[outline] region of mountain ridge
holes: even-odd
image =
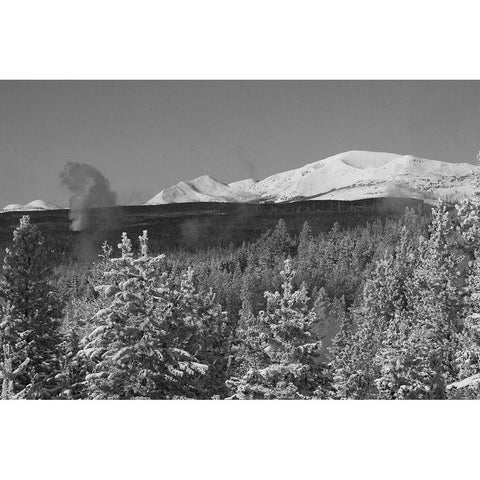
[[[58,205],[39,199],[38,199],[26,204],[10,204],[5,206],[4,208],[0,209],[0,212],[23,211],[27,212],[30,211],[56,210],[62,209]]]
[[[385,152],[376,152],[352,150],[334,155],[298,168],[271,175],[262,180],[244,179],[227,184],[207,175],[173,185],[161,191],[144,204],[149,205],[210,201],[242,203],[248,202],[261,203],[279,203],[306,200],[356,200],[364,198],[387,197],[406,197],[431,201],[447,197],[457,199],[468,197],[473,194],[473,177],[478,171],[478,167],[468,163],[454,163],[426,159],[412,155],[403,155]]]

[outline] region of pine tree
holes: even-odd
[[[405,305],[397,311],[395,320],[389,324],[374,362],[381,371],[375,382],[381,398],[446,398],[446,385],[457,377],[458,335],[461,328],[461,313],[465,307],[465,278],[468,274],[468,261],[472,250],[478,242],[478,209],[470,202],[463,202],[450,212],[442,202],[433,212],[430,230],[430,238],[419,245],[417,264],[405,284]]]
[[[268,365],[269,358],[266,352],[263,351],[263,343],[268,333],[267,326],[259,322],[257,317],[253,314],[251,303],[247,297],[243,301],[236,335],[234,351],[237,368],[237,374],[243,375],[251,369],[259,369]]]
[[[21,398],[25,398],[31,387],[31,385],[27,385],[24,389],[19,391],[16,385],[18,377],[24,374],[31,360],[27,357],[19,364],[19,356],[15,354],[10,343],[6,342],[3,342],[3,354],[0,360],[0,380],[2,380],[2,389],[1,396],[2,400]],[[0,324],[0,328],[5,329],[7,324],[10,326],[17,323],[11,313],[11,306],[8,304],[3,306],[2,310],[2,321]],[[16,342],[16,346],[18,346],[20,342]]]
[[[47,258],[44,239],[38,228],[30,222],[29,216],[23,216],[19,226],[14,232],[12,248],[7,248],[3,266],[3,279],[0,285],[0,296],[7,305],[8,312],[0,326],[0,343],[4,349],[6,345],[13,364],[22,364],[28,360],[28,367],[15,377],[13,390],[23,390],[30,384],[30,395],[34,397],[48,398],[56,394],[59,389],[54,377],[59,367],[59,346],[62,340],[59,331],[59,319],[62,313],[63,305],[55,292],[51,282],[52,270]]]
[[[329,298],[324,288],[323,287],[312,293],[313,302],[312,309],[316,316],[316,320],[314,329],[315,335],[319,337],[322,341],[323,346],[325,350],[329,348],[332,340],[339,331],[346,312],[345,298],[343,296],[339,298]]]
[[[316,362],[321,343],[312,333],[312,327],[315,320],[315,314],[307,308],[308,299],[305,284],[298,290],[293,290],[293,280],[295,273],[291,267],[291,260],[286,260],[281,276],[283,281],[282,292],[265,292],[267,303],[266,310],[260,312],[255,323],[249,314],[249,323],[252,327],[245,340],[251,343],[247,346],[257,352],[252,354],[258,363],[257,367],[253,361],[244,376],[231,378],[227,383],[234,393],[230,398],[247,399],[261,398],[266,399],[286,399],[295,398],[304,399],[327,396],[328,380],[324,366]]]
[[[91,372],[85,377],[90,398],[110,398],[114,399],[145,398],[161,399],[190,397],[195,395],[195,386],[206,374],[208,366],[199,362],[195,354],[202,350],[197,340],[201,322],[195,312],[183,302],[191,293],[188,275],[179,292],[167,284],[165,273],[159,275],[159,270],[164,259],[163,255],[152,257],[148,256],[148,239],[146,230],[140,238],[141,252],[139,258],[134,257],[130,240],[124,232],[120,245],[121,257],[108,259],[111,267],[104,272],[106,284],[98,286],[97,290],[110,300],[109,306],[96,313],[101,324],[85,338],[83,348],[79,354],[89,359]]]
[[[313,245],[313,239],[312,230],[308,222],[306,220],[304,223],[298,239],[297,255],[297,259],[300,269],[300,265],[308,264],[311,258],[312,251]]]
[[[226,395],[227,391],[225,383],[229,376],[229,371],[231,363],[231,347],[233,332],[226,313],[216,301],[215,295],[211,289],[207,292],[198,292],[194,285],[194,269],[189,267],[183,277],[179,291],[171,290],[166,292],[164,299],[170,305],[169,316],[176,321],[188,325],[194,322],[195,328],[191,335],[191,341],[183,348],[193,353],[200,363],[209,366],[204,375],[198,377],[195,382],[195,395],[199,398],[220,398]]]
[[[458,272],[461,280],[466,278],[464,293],[465,303],[461,317],[458,338],[458,349],[455,354],[455,361],[458,372],[458,381],[450,383],[447,387],[448,398],[480,398],[480,392],[480,172],[479,168],[480,160],[480,151],[477,156],[477,172],[474,176],[474,196],[471,201],[465,200],[456,205],[456,211],[458,220],[457,229],[457,243],[461,244],[464,255],[458,266]]]
[[[411,311],[413,322],[410,336],[416,339],[414,347],[417,352],[424,352],[422,361],[425,366],[426,387],[428,391],[435,391],[436,398],[444,398],[446,385],[457,378],[458,370],[455,359],[458,348],[458,335],[462,328],[462,313],[465,309],[467,298],[465,287],[469,271],[470,258],[478,241],[478,208],[470,202],[463,202],[450,211],[442,202],[432,213],[432,222],[430,228],[430,238],[421,246],[419,264],[412,275],[409,286]],[[432,384],[429,378],[436,378],[436,385]],[[427,372],[433,370],[435,374]]]
[[[470,275],[468,277],[466,290],[467,294],[467,302],[463,316],[463,322],[461,330],[458,336],[458,349],[455,354],[455,360],[458,373],[458,381],[449,385],[447,389],[450,398],[476,398],[480,397],[480,252],[477,252]]]
[[[394,328],[400,315],[407,309],[407,285],[416,264],[415,247],[410,240],[408,232],[403,229],[399,244],[391,254],[387,252],[381,260],[376,263],[373,271],[364,288],[361,308],[354,312],[357,328],[353,332],[353,323],[349,324],[348,331],[341,332],[335,343],[348,341],[347,347],[348,355],[337,347],[332,350],[333,357],[332,366],[334,370],[335,386],[340,398],[376,398],[378,392],[374,381],[379,378],[382,365],[381,361],[376,361],[384,348],[384,342],[388,341],[387,333],[390,327]]]
[[[443,365],[444,351],[443,337],[438,331],[438,324],[430,325],[410,317],[404,312],[398,312],[395,319],[389,326],[385,334],[380,348],[374,361],[378,366],[380,372],[375,382],[378,392],[378,398],[385,399],[438,399],[445,398],[445,378]]]
[[[316,285],[320,283],[318,277],[319,271],[323,271],[317,266],[318,256],[316,250],[317,245],[312,234],[312,230],[308,222],[305,221],[298,238],[297,254],[296,259],[295,266],[297,273],[296,279],[298,283],[304,282],[308,285]]]
[[[29,363],[29,359],[28,358],[15,368],[12,363],[12,358],[13,356],[11,350],[10,345],[6,344],[3,347],[3,360],[0,364],[0,378],[2,381],[2,388],[1,399],[4,400],[25,398],[31,386],[28,386],[20,392],[15,393],[15,380],[24,373]]]
[[[365,385],[363,385],[363,374],[356,369],[358,362],[355,357],[358,353],[355,343],[355,332],[354,323],[351,315],[344,315],[342,319],[339,331],[332,340],[332,345],[329,350],[329,357],[331,358],[330,367],[332,372],[333,384],[333,388],[332,397],[339,399],[348,399],[361,398],[361,394],[365,389]]]
[[[284,259],[293,254],[295,250],[295,243],[288,231],[287,226],[284,220],[280,218],[274,230],[268,232],[257,241],[256,247],[259,265],[264,269],[267,270],[275,267],[279,260],[284,261]]]

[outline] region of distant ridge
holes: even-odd
[[[452,163],[421,158],[411,155],[353,150],[334,155],[299,168],[275,174],[261,180],[248,178],[227,184],[209,175],[204,175],[194,179],[180,182],[161,191],[144,204],[149,205],[202,202],[245,203],[286,203],[313,200],[341,200],[348,201],[382,197],[411,198],[432,203],[441,198],[453,201],[471,197],[474,190],[474,177],[480,170],[478,166],[468,163]],[[26,204],[10,204],[0,209],[0,213],[56,210],[63,209],[55,204],[39,199]]]
[[[473,176],[479,170],[475,165],[467,163],[452,163],[425,159],[411,155],[400,155],[391,153],[354,150],[338,154],[296,169],[276,174],[259,181],[248,179],[226,184],[206,175],[188,181],[184,181],[163,190],[146,202],[146,205],[199,202],[226,202],[243,203],[290,202],[304,200],[357,200],[366,198],[389,197],[400,197],[434,201],[440,198],[461,199],[473,195]]]
[[[2,209],[0,209],[0,212],[21,211],[26,211],[24,212],[32,211],[55,210],[61,209],[60,207],[52,203],[41,200],[35,200],[25,205],[19,204],[10,204],[6,206]]]

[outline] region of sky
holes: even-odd
[[[87,163],[99,169],[110,181],[122,204],[143,203],[168,186],[206,174],[226,183],[251,177],[260,179],[279,172],[296,168],[346,150],[366,150],[415,155],[424,158],[455,162],[474,162],[480,147],[480,81],[0,81],[0,207],[13,203],[27,203],[39,198],[67,207],[70,193],[60,184],[59,173],[68,161]]]

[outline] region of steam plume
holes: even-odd
[[[81,231],[88,227],[89,223],[89,208],[100,207],[110,207],[116,204],[117,195],[111,189],[109,180],[97,169],[91,165],[75,162],[68,162],[60,173],[60,178],[63,185],[67,187],[72,194],[70,201],[70,211],[69,216],[72,222],[71,229],[75,231]]]
[[[228,151],[240,160],[242,164],[246,167],[248,174],[249,178],[256,179],[256,169],[255,165],[250,158],[249,149],[240,145]]]

